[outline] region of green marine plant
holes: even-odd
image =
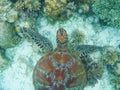
[[[72,43],[69,43],[68,38],[67,32],[65,29],[61,28],[57,30],[56,40],[57,44],[57,46],[54,50],[52,43],[49,41],[50,40],[37,32],[39,31],[29,29],[24,27],[22,31],[23,35],[27,36],[34,41],[39,48],[40,48],[41,52],[45,54],[37,63],[33,71],[33,82],[35,89],[36,90],[63,90],[76,89],[83,90],[86,85],[94,85],[97,83],[97,79],[100,79],[102,76],[103,70],[100,64],[98,64],[98,62],[93,61],[89,55],[97,50],[101,50],[103,47],[91,45],[74,45],[74,50],[72,46],[71,44],[70,47],[67,45]]]
[[[95,0],[95,1],[92,7],[93,12],[97,15],[100,19],[101,20],[106,23],[108,23],[106,24],[114,27],[120,28],[120,12],[119,14],[120,10],[119,7],[120,9],[120,0]]]

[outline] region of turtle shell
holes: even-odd
[[[55,51],[51,53],[46,55],[39,60],[36,65],[33,72],[33,83],[35,87],[35,90],[67,90],[71,89],[78,90],[82,90],[86,84],[86,74],[85,69],[79,57],[78,59],[75,55],[71,54],[68,50],[55,50]]]

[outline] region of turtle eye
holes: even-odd
[[[67,36],[67,35],[66,31],[62,28],[60,28],[57,32],[57,36],[59,41],[61,42],[59,43],[63,43],[66,42]]]

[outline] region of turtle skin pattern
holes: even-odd
[[[70,53],[69,50],[65,49],[67,50],[62,50],[56,49],[55,51],[45,56],[41,59],[38,62],[35,68],[34,67],[33,78],[34,81],[33,82],[35,86],[35,90],[64,90],[68,89],[68,90],[76,88],[80,90],[83,90],[80,88],[84,88],[84,87],[86,84],[86,74],[85,69],[80,59]]]

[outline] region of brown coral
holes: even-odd
[[[63,2],[58,3],[57,0],[45,0],[45,6],[46,4],[45,11],[46,15],[47,15],[53,18],[54,19],[56,19],[59,14],[60,16],[61,11],[62,13],[63,7],[66,3],[61,3]]]
[[[74,2],[71,2],[67,3],[67,0],[45,0],[45,5],[44,12],[45,12],[47,16],[49,16],[54,19],[64,19],[66,16],[66,18],[70,16],[72,12],[73,11],[74,11],[76,7],[75,8]]]

